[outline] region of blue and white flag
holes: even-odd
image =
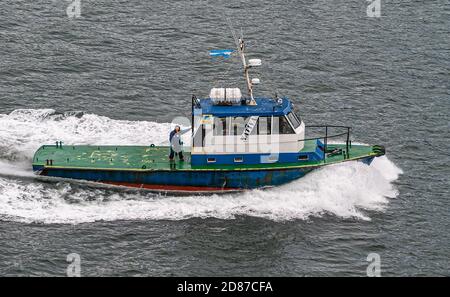
[[[218,57],[229,58],[234,51],[235,50],[229,49],[219,49],[217,50],[210,50],[210,56],[213,57]]]

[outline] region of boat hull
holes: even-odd
[[[87,181],[111,185],[146,189],[161,192],[217,192],[236,191],[277,186],[293,181],[320,167],[351,161],[360,161],[369,165],[373,158],[385,154],[385,149],[379,146],[353,145],[350,150],[349,154],[344,154],[345,145],[336,144],[328,147],[334,149],[322,160],[302,160],[292,163],[272,163],[252,165],[243,164],[231,166],[223,165],[191,166],[191,153],[185,153],[185,161],[169,161],[167,157],[167,147],[125,146],[42,146],[35,154],[33,158],[33,170],[39,175],[57,178]],[[310,147],[315,148],[315,143],[311,143]]]
[[[115,170],[111,171],[105,170],[81,169],[55,168],[34,168],[40,175],[54,177],[90,181],[102,183],[110,185],[130,187],[157,191],[180,192],[211,192],[236,191],[281,185],[300,178],[317,167],[307,167],[305,168],[277,169],[267,170],[225,170],[201,170],[197,171],[193,170],[159,171],[127,171]]]

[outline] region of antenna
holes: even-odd
[[[226,17],[227,23],[232,34],[233,39],[237,48],[239,48],[239,42],[234,30],[231,23],[230,18]]]
[[[241,27],[241,34],[239,38],[236,37],[236,33],[232,26],[231,22],[229,18],[227,18],[227,22],[230,29],[237,48],[239,54],[240,54],[243,65],[244,71],[244,76],[246,81],[248,93],[250,97],[250,101],[249,105],[258,105],[254,99],[253,94],[253,84],[259,83],[259,80],[254,80],[253,83],[251,79],[250,80],[249,69],[252,67],[261,66],[261,59],[251,59],[247,62],[245,55],[245,44],[243,36],[243,31]]]

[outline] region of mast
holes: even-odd
[[[257,105],[255,99],[254,101],[253,92],[253,84],[251,78],[250,80],[249,70],[252,66],[252,64],[247,62],[245,55],[245,44],[242,36],[238,40],[238,51],[241,57],[242,63],[243,63],[244,73],[244,77],[246,81],[247,88],[249,97],[250,97],[250,101],[249,105]]]
[[[253,83],[251,79],[250,80],[249,69],[253,66],[261,66],[261,60],[257,59],[250,59],[248,64],[245,55],[245,45],[243,37],[242,28],[241,31],[241,37],[237,39],[237,37],[231,23],[230,19],[227,18],[227,22],[233,36],[236,46],[241,58],[243,64],[244,72],[244,77],[246,81],[246,84],[248,92],[248,96],[250,97],[250,101],[249,105],[258,105],[254,99],[253,94]],[[255,83],[259,83],[259,78]],[[251,64],[255,61],[256,63]]]

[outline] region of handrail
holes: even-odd
[[[324,136],[320,137],[306,138],[298,140],[299,142],[302,141],[314,140],[323,139],[326,137]],[[325,136],[328,138],[334,138],[342,136],[347,135],[347,132],[345,132],[343,133],[337,134],[329,136]]]
[[[353,127],[341,125],[305,125],[305,127],[324,127],[339,128],[350,128],[350,129]]]
[[[344,158],[349,158],[349,148],[351,147],[350,132],[352,128],[350,126],[336,125],[308,125],[304,127],[307,128],[325,128],[325,135],[320,137],[309,138],[305,138],[297,141],[317,140],[322,140],[323,138],[324,148],[324,162],[325,162],[328,144],[328,139],[340,137],[345,135],[346,137],[346,150],[344,156]],[[328,135],[328,128],[342,128],[347,130],[348,131],[344,132],[332,135]]]

